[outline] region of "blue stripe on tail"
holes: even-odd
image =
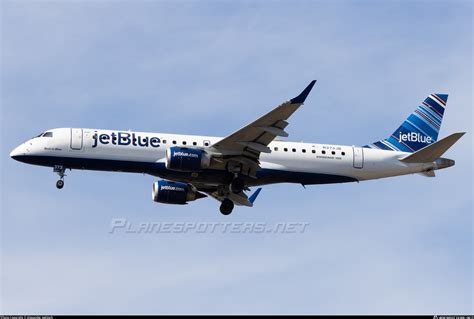
[[[403,123],[391,136],[383,140],[365,146],[363,147],[377,149],[399,151],[410,152],[414,152],[432,143],[437,141],[438,136],[441,125],[448,96],[447,94],[430,94],[423,102]]]

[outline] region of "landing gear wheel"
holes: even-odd
[[[60,179],[57,181],[56,186],[58,189],[62,189],[64,186],[64,177],[66,176],[65,173],[65,168],[61,165],[55,165],[53,168],[53,173],[54,171],[58,175]]]
[[[224,199],[221,204],[220,208],[220,212],[224,215],[227,215],[231,214],[234,207],[234,203],[229,199]]]
[[[241,192],[245,187],[244,180],[241,178],[235,178],[232,182],[230,186],[231,191],[235,194],[237,194]]]
[[[64,186],[64,182],[63,180],[59,180],[56,182],[56,186],[58,189],[62,189]]]

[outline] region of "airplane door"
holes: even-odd
[[[357,147],[353,146],[353,164],[354,168],[362,169],[363,167],[364,158],[363,149],[362,147]]]
[[[70,145],[71,149],[76,150],[81,150],[83,145],[83,130],[80,128],[71,128],[71,136]]]

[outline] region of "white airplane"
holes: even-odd
[[[59,128],[46,131],[15,148],[10,155],[13,159],[30,164],[52,167],[60,177],[56,185],[58,189],[63,188],[66,169],[79,169],[144,173],[163,178],[153,183],[152,198],[155,202],[174,204],[184,204],[210,195],[221,202],[220,210],[225,216],[232,212],[234,205],[252,206],[261,189],[260,187],[249,197],[246,193],[250,187],[276,183],[298,183],[303,185],[354,182],[417,173],[430,177],[435,177],[434,171],[455,165],[453,160],[441,157],[465,132],[455,133],[437,141],[438,135],[448,96],[443,94],[430,94],[389,138],[364,146],[347,146],[283,141],[278,137],[287,137],[288,133],[284,130],[288,124],[287,120],[305,101],[316,81],[312,81],[300,95],[281,104],[274,109],[243,128],[224,138],[218,137],[77,128]]]

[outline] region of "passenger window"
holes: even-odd
[[[53,133],[51,132],[47,132],[42,135],[44,137],[53,137]]]
[[[288,148],[284,148],[284,151],[287,152],[288,150]]]
[[[161,143],[166,144],[167,141],[165,139],[161,141],[163,142]]]
[[[185,141],[183,141],[182,144],[185,145],[188,143]]]
[[[301,150],[303,151],[301,152],[306,153],[306,150],[304,149]]]
[[[323,149],[322,154],[326,154],[326,151],[324,150]]]
[[[197,142],[193,142],[193,145],[196,146],[197,144]]]
[[[207,142],[204,143],[205,146],[209,146],[209,143]]]
[[[317,152],[313,149],[312,152],[313,154]]]
[[[176,141],[174,140],[171,142],[174,144],[176,144]]]
[[[292,152],[296,152],[296,149],[294,148],[293,147]]]
[[[331,155],[335,155],[336,154],[335,151],[330,152],[333,154]]]
[[[344,156],[345,156],[345,152],[340,153]]]
[[[278,151],[278,147],[274,147],[274,151]]]

